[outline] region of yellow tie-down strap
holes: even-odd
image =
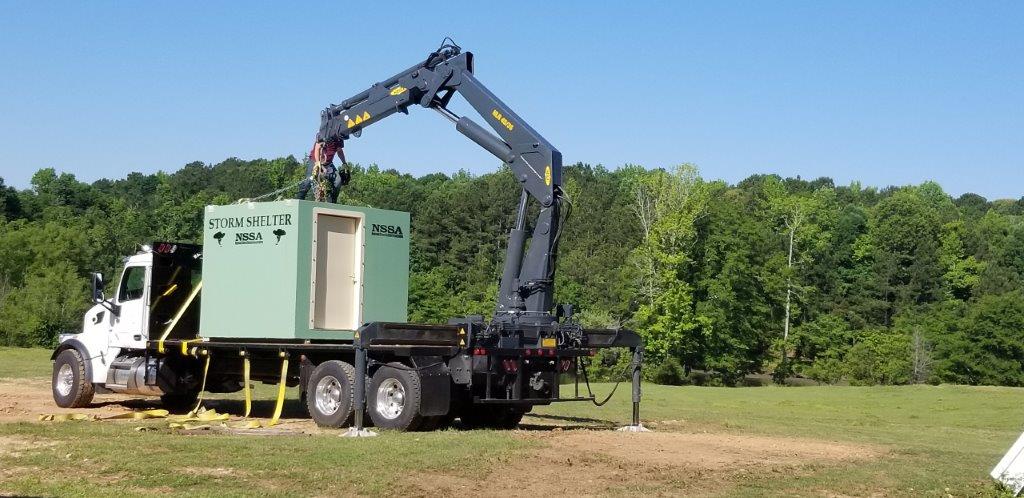
[[[287,355],[281,351],[280,356],[282,359],[281,373],[278,388],[278,394],[273,415],[268,425],[269,427],[277,424],[282,411],[286,386],[288,366],[289,361]]]
[[[176,313],[161,336],[158,341],[158,352],[163,353],[165,352],[164,343],[166,339],[177,324],[180,319],[184,314],[200,291],[203,284],[200,280],[193,288],[191,292],[185,301]],[[185,344],[183,344],[182,346],[184,355]]]
[[[204,350],[201,354],[205,355],[205,360],[204,364],[200,390],[198,394],[196,406],[189,413],[190,416],[196,413],[200,410],[203,400],[208,371],[211,357],[208,352]]]
[[[170,415],[166,409],[155,409],[126,413],[105,417],[100,417],[94,414],[74,413],[46,414],[38,416],[39,421],[51,421],[55,422],[72,421],[127,420],[142,420],[162,418],[168,420],[168,427],[172,429],[195,430],[212,428],[216,426],[237,429],[248,429],[267,428],[278,424],[283,410],[289,362],[287,354],[283,352],[279,353],[282,363],[275,408],[271,419],[265,423],[258,420],[247,420],[250,414],[252,401],[250,383],[250,364],[248,355],[243,352],[243,370],[245,397],[245,413],[242,423],[229,426],[225,423],[231,418],[228,413],[219,413],[215,410],[202,407],[203,399],[211,356],[207,350],[194,351],[205,357],[201,387],[195,407],[185,415]],[[137,427],[136,430],[151,430],[153,427]]]
[[[252,392],[250,384],[250,361],[247,352],[243,351],[239,353],[243,358],[243,384],[245,404],[245,410],[243,418],[248,418],[251,412],[252,398]]]
[[[150,306],[150,310],[154,310],[158,306],[162,299],[171,295],[177,290],[178,286],[176,283],[173,283],[177,278],[181,271],[184,266],[177,266],[175,270],[172,274],[168,281],[169,286],[163,293],[158,296]]]

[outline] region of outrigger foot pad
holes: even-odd
[[[340,437],[374,437],[379,435],[377,433],[364,428],[362,429],[358,429],[354,427],[349,427],[345,432],[340,435]]]
[[[638,433],[645,432],[652,432],[651,430],[645,427],[641,424],[637,424],[635,425],[629,425],[617,428],[617,431],[622,432]]]

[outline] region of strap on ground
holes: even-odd
[[[38,421],[53,421],[57,422],[87,420],[99,420],[98,416],[93,414],[75,413],[60,413],[58,414],[45,414],[39,415]]]
[[[226,422],[231,418],[228,413],[219,413],[215,410],[202,407],[203,398],[210,361],[210,353],[204,350],[199,353],[205,356],[201,388],[195,408],[184,415],[170,415],[166,409],[155,409],[118,414],[106,417],[100,417],[93,414],[75,413],[44,414],[39,416],[39,421],[52,421],[56,422],[73,421],[127,420],[168,419],[168,427],[172,429],[195,430],[212,428],[216,426],[227,426]],[[286,353],[281,352],[282,364],[275,409],[272,418],[265,424],[258,420],[247,420],[251,411],[251,392],[249,384],[250,366],[248,356],[244,358],[243,369],[245,396],[245,413],[242,423],[228,426],[233,429],[249,429],[268,428],[278,424],[282,412],[285,395],[289,360]],[[149,430],[145,427],[139,427],[135,430]]]
[[[101,420],[117,420],[121,419],[136,420],[141,420],[157,418],[165,418],[169,416],[169,411],[164,409],[150,409],[152,410],[139,411],[119,414],[101,418]]]

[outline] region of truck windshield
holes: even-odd
[[[118,301],[121,302],[131,301],[142,297],[144,292],[145,278],[145,267],[139,266],[127,268],[122,278],[118,294]]]

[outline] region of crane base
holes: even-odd
[[[646,432],[652,432],[651,430],[645,427],[641,423],[636,425],[629,425],[617,428],[616,431],[621,432],[637,433]]]

